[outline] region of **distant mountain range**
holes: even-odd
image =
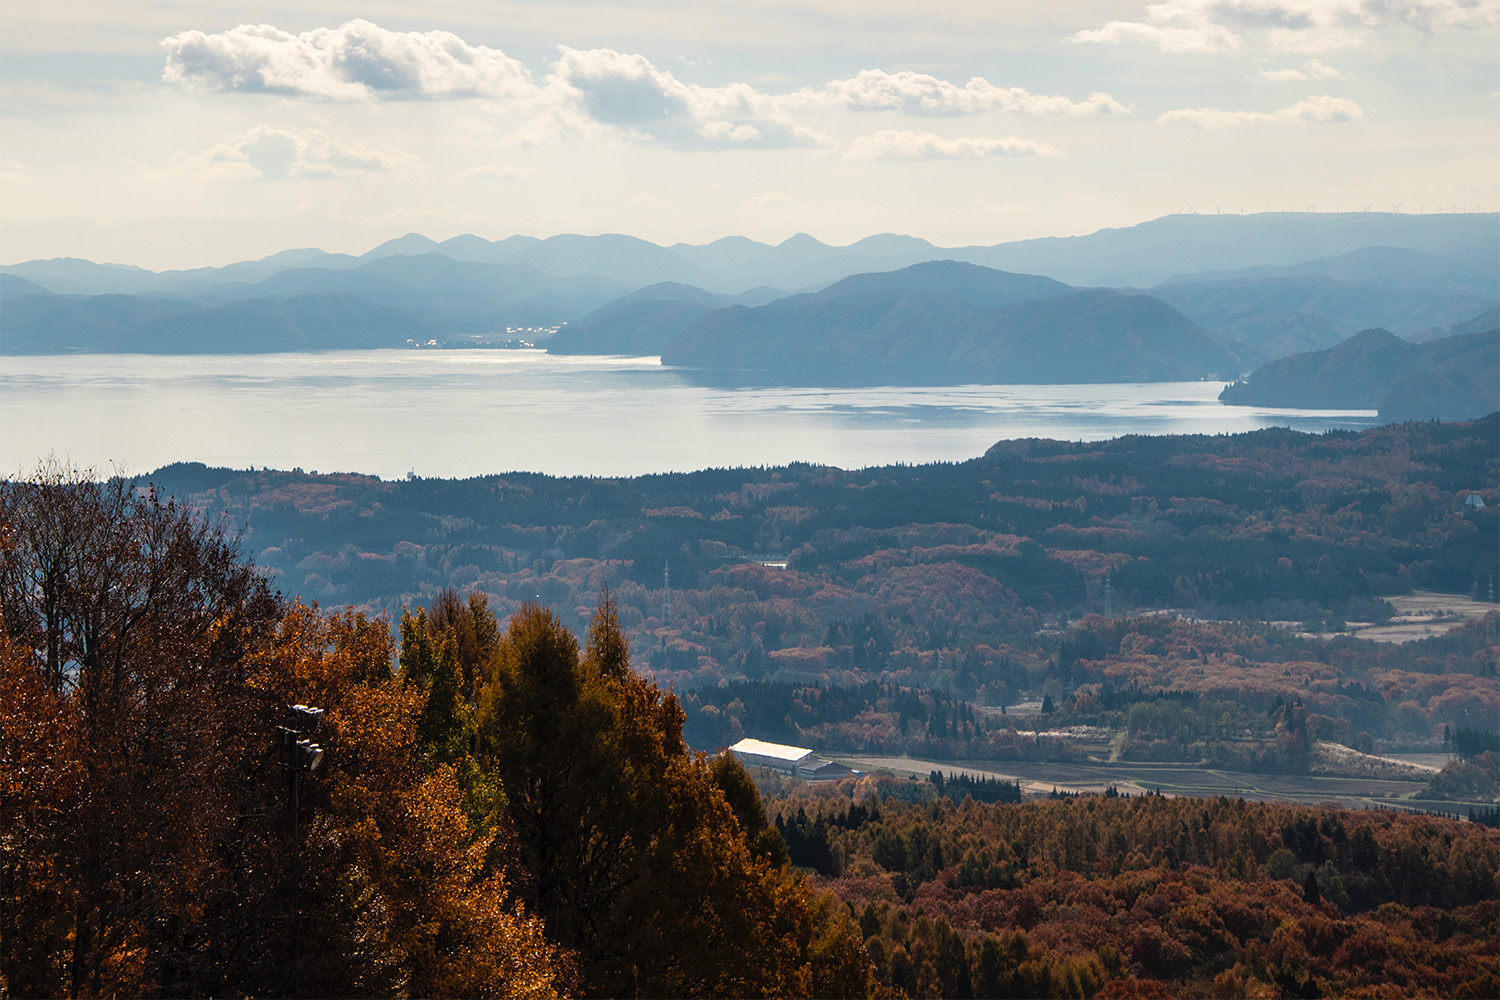
[[[1344,254],[1283,266],[1258,266],[1234,272],[1206,272],[1173,278],[1150,291],[1213,332],[1244,342],[1273,358],[1329,347],[1366,328],[1383,327],[1413,338],[1447,334],[1448,328],[1491,308],[1500,294],[1500,265],[1493,252],[1461,256],[1373,245]]]
[[[1425,215],[1382,213],[1265,213],[1248,215],[1171,215],[1127,228],[1102,230],[1086,236],[1035,239],[985,246],[942,248],[916,237],[882,234],[838,248],[801,233],[773,246],[733,235],[704,245],[677,244],[667,247],[622,235],[533,237],[515,236],[495,241],[468,234],[437,242],[415,233],[391,240],[358,257],[301,248],[223,267],[159,272],[68,258],[33,261],[1,267],[58,294],[164,294],[182,297],[215,291],[222,295],[290,268],[353,269],[379,259],[437,254],[459,262],[524,265],[557,278],[591,275],[630,290],[661,282],[676,282],[736,295],[761,285],[796,292],[814,289],[853,274],[893,270],[928,260],[953,259],[1002,270],[1045,275],[1075,286],[1149,287],[1170,281],[1289,276],[1280,274],[1180,276],[1258,268],[1289,268],[1370,248],[1391,248],[1462,261],[1488,279],[1476,291],[1493,296],[1500,217],[1494,213]],[[1358,274],[1314,269],[1318,275],[1349,280],[1372,280],[1364,270]]]
[[[433,339],[455,343],[502,334],[506,327],[565,327],[546,345],[556,353],[661,354],[675,361],[787,375],[819,371],[857,380],[903,373],[905,380],[973,379],[981,372],[1030,379],[1091,372],[1089,378],[1178,377],[1185,372],[1238,374],[1264,361],[1336,345],[1360,329],[1381,326],[1413,341],[1442,337],[1500,304],[1500,216],[1268,213],[1242,216],[1177,215],[1085,236],[944,249],[914,237],[883,234],[835,248],[802,233],[774,246],[739,237],[665,247],[628,236],[515,236],[495,241],[468,234],[440,242],[411,233],[356,256],[300,248],[221,267],[162,272],[63,258],[0,267],[0,353],[260,351],[386,347]],[[1064,344],[1079,352],[1063,369],[1055,363]],[[945,260],[974,270],[917,268]]]
[[[1300,354],[1276,360],[1254,371],[1247,379],[1226,387],[1218,398],[1225,403],[1304,408],[1377,409],[1382,420],[1465,419],[1485,415],[1500,408],[1500,328],[1492,328],[1414,344],[1381,329],[1366,330],[1328,350]]]

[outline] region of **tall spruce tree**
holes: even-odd
[[[804,995],[816,989],[839,994],[863,992],[868,969],[861,949],[851,965],[843,926],[825,921],[817,926],[806,893],[785,867],[753,852],[705,756],[690,752],[682,738],[683,713],[675,697],[633,671],[612,603],[606,595],[593,621],[582,656],[573,636],[549,610],[529,605],[512,618],[500,644],[496,679],[482,697],[479,725],[482,756],[504,787],[516,850],[532,878],[521,891],[530,910],[543,917],[550,938],[577,953],[583,992],[595,996]],[[754,816],[747,803],[739,803],[741,815]]]

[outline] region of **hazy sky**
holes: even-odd
[[[839,245],[876,232],[910,233],[943,245],[983,244],[1127,225],[1175,211],[1423,209],[1500,206],[1500,0],[1099,0],[779,0],[322,2],[232,4],[203,0],[5,0],[0,7],[0,262],[69,255],[161,268],[219,264],[301,246],[356,253],[411,230],[433,236],[625,232],[666,244],[740,234],[775,243],[801,230]]]

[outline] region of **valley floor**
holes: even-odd
[[[1244,798],[1253,801],[1278,801],[1307,804],[1333,803],[1346,808],[1401,808],[1465,814],[1472,804],[1410,798],[1427,787],[1425,781],[1309,774],[1252,774],[1177,763],[1107,762],[1068,763],[1017,761],[986,763],[925,760],[908,757],[831,755],[832,759],[861,771],[888,771],[924,779],[931,771],[1017,781],[1027,796],[1045,796],[1052,792],[1101,794],[1112,785],[1120,792],[1135,795],[1149,791],[1171,796]]]

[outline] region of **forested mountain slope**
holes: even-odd
[[[602,587],[613,587],[623,630],[642,665],[681,691],[740,680],[853,686],[872,681],[930,687],[982,704],[1004,705],[1054,684],[1055,701],[1087,685],[1193,691],[1201,701],[1257,705],[1256,733],[1272,738],[1267,712],[1276,698],[1304,697],[1307,711],[1382,735],[1429,742],[1444,724],[1478,725],[1467,713],[1487,704],[1483,631],[1453,649],[1465,666],[1449,673],[1439,647],[1408,646],[1401,655],[1355,639],[1336,668],[1321,640],[1291,639],[1271,625],[1249,633],[1203,624],[1174,639],[1144,626],[1087,638],[1066,623],[1111,609],[1116,616],[1172,608],[1189,617],[1286,621],[1317,630],[1390,616],[1382,597],[1422,588],[1484,596],[1500,549],[1500,415],[1463,425],[1424,423],[1315,435],[1276,429],[1222,437],[1129,437],[1107,442],[1012,441],[968,463],[850,470],[802,465],[613,479],[510,474],[451,482],[170,466],[148,477],[158,488],[204,510],[225,512],[245,527],[244,543],[286,592],[327,605],[350,604],[394,615],[451,587],[485,593],[501,616],[539,600],[580,632]],[[891,738],[895,713],[866,732],[871,747],[899,748],[928,735],[924,729]],[[1172,728],[1179,758],[1201,738]],[[1179,652],[1142,675],[1156,646]],[[1202,655],[1202,676],[1180,673]],[[1074,669],[1082,648],[1093,665]]]
[[[0,784],[6,806],[0,981],[14,995],[705,996],[1012,996],[1317,995],[1434,989],[1453,997],[1495,994],[1498,835],[1492,827],[1440,817],[1140,794],[1064,795],[1024,803],[1015,784],[932,773],[925,782],[872,774],[817,786],[749,772],[731,756],[693,754],[682,738],[687,704],[633,667],[613,601],[603,599],[581,641],[557,616],[533,603],[498,621],[483,595],[446,592],[393,623],[285,600],[240,553],[228,529],[120,480],[94,481],[51,465],[27,480],[0,483]],[[874,693],[940,734],[962,714],[952,701],[892,686]],[[1159,656],[1129,623],[1096,621],[1070,661],[1085,671],[1110,638]],[[1494,760],[1492,731],[1455,740],[1462,755]],[[849,692],[810,687],[795,692],[798,714]],[[1278,705],[1278,742],[1296,744],[1296,705]]]
[[[797,384],[884,384],[1075,383],[1189,379],[1238,373],[1245,365],[1239,355],[1157,299],[1099,289],[1075,291],[1043,277],[1012,274],[947,260],[887,273],[853,276],[814,294],[786,298],[758,308],[711,311],[675,338],[662,352],[663,363],[736,373],[753,380]]]
[[[1384,330],[1367,330],[1329,350],[1296,355],[1266,364],[1219,394],[1221,401],[1240,404],[1316,408],[1375,408],[1388,420],[1474,418],[1500,407],[1500,328],[1412,344]]]

